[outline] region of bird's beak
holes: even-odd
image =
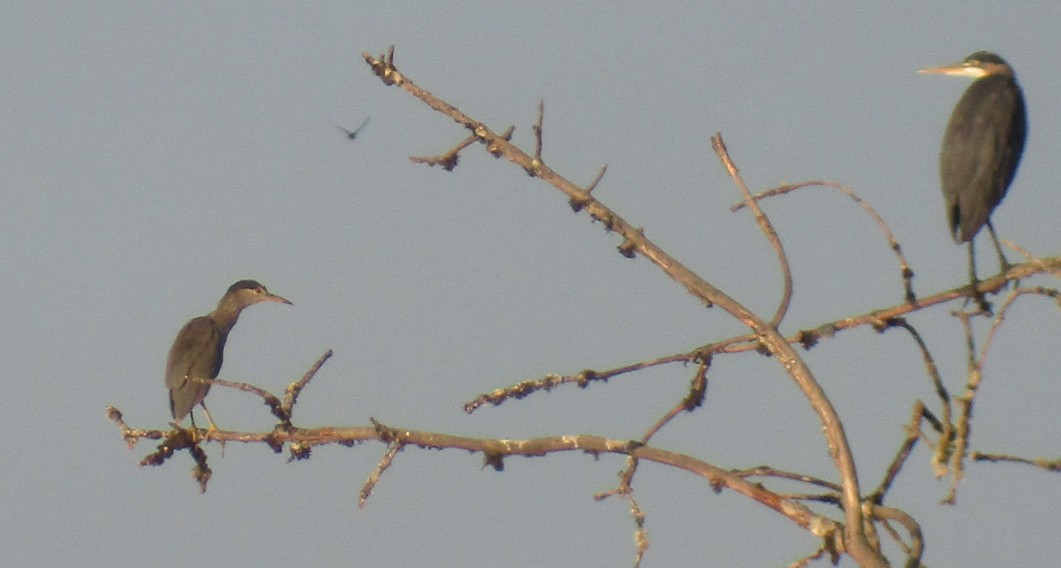
[[[260,301],[267,302],[283,303],[284,304],[293,305],[293,303],[286,299],[278,295],[272,293],[268,293],[264,296],[262,296]]]
[[[973,78],[978,78],[983,76],[987,73],[979,67],[963,65],[959,63],[949,65],[922,69],[917,72],[920,74],[937,74],[953,76],[961,76]]]

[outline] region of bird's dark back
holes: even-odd
[[[1022,154],[1026,133],[1026,119],[1023,97],[1019,86],[1012,77],[1004,75],[992,75],[974,81],[961,98],[952,115],[945,134],[941,157],[941,177],[950,228],[957,242],[970,241],[987,221],[992,211],[1004,198],[1009,185],[1014,177]]]

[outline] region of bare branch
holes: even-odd
[[[634,497],[632,492],[628,492],[625,496],[630,506],[631,515],[634,520],[636,525],[635,538],[636,549],[635,564],[635,568],[640,567],[643,557],[649,546],[647,530],[645,528],[645,515]]]
[[[607,170],[607,165],[604,165],[596,177],[589,186],[585,189],[585,193],[588,195],[592,193],[603,178]],[[569,204],[574,212],[579,212],[587,203],[583,201],[575,201],[577,200],[573,197],[569,199]]]
[[[473,438],[386,426],[374,420],[371,426],[338,428],[333,427],[276,429],[268,433],[219,431],[210,440],[233,442],[279,444],[303,443],[312,446],[335,443],[345,445],[372,440],[387,444],[390,449],[375,471],[383,473],[398,449],[411,446],[425,449],[452,449],[483,453],[488,463],[511,456],[537,457],[559,452],[578,451],[594,456],[609,453],[671,466],[704,477],[717,491],[727,488],[753,499],[780,513],[799,525],[815,532],[818,536],[839,535],[837,522],[816,514],[801,504],[783,498],[759,484],[748,482],[741,477],[709,463],[687,455],[651,447],[632,440],[619,440],[587,435],[569,435],[521,440]],[[162,439],[169,457],[179,450],[202,451],[187,429],[178,429],[167,432],[155,430],[128,430],[123,429],[123,437]],[[366,499],[379,477],[376,473],[361,492]],[[120,416],[118,409],[108,409],[110,416]],[[144,465],[160,465],[162,461]]]
[[[964,477],[964,461],[971,431],[970,424],[975,397],[980,383],[982,370],[977,361],[975,354],[975,344],[970,320],[972,315],[963,311],[954,312],[961,322],[966,336],[968,374],[965,392],[955,400],[959,411],[957,416],[954,444],[954,449],[950,462],[952,478],[951,488],[947,496],[940,502],[953,505],[956,501],[957,486]]]
[[[320,369],[323,365],[333,354],[332,349],[327,349],[318,360],[314,362],[301,379],[290,384],[285,391],[285,396],[281,407],[285,416],[289,419],[293,414],[293,409],[301,392]]]
[[[453,171],[458,164],[459,160],[459,153],[465,148],[479,140],[474,135],[467,138],[448,151],[442,154],[434,156],[413,156],[408,159],[414,163],[422,163],[430,166],[441,165],[445,171]]]
[[[535,152],[534,157],[537,162],[542,162],[543,134],[544,106],[544,99],[540,99],[538,109],[538,118],[536,123],[533,128],[533,132],[535,137]]]
[[[607,165],[604,165],[596,177],[590,185],[585,189],[586,193],[592,193],[596,188],[599,183],[603,178],[607,170]]]
[[[388,448],[388,450],[381,459],[377,467],[372,473],[362,488],[359,494],[358,507],[364,509],[368,498],[384,472],[390,467],[393,462],[394,457],[403,449],[404,444],[399,442],[392,442]]]
[[[509,398],[521,399],[537,391],[549,391],[558,386],[565,384],[577,384],[580,388],[584,388],[593,382],[600,381],[605,382],[614,377],[656,366],[678,362],[688,362],[697,356],[698,352],[667,355],[653,360],[640,362],[604,371],[584,370],[574,375],[562,376],[555,374],[549,374],[537,379],[526,380],[511,386],[483,394],[464,405],[465,412],[472,413],[485,404],[499,405]]]
[[[1050,459],[1042,458],[1024,458],[1016,456],[973,451],[969,453],[969,458],[975,461],[999,462],[1020,463],[1033,466],[1051,472],[1061,472],[1061,458]]]
[[[190,379],[196,382],[230,388],[253,394],[263,399],[263,402],[270,408],[273,415],[283,422],[289,422],[290,418],[284,414],[280,400],[274,395],[263,389],[245,382],[232,381],[217,379],[211,379],[199,377],[194,377]]]
[[[846,186],[837,182],[821,180],[814,180],[793,184],[787,184],[762,192],[754,197],[755,201],[778,195],[782,195],[806,187],[816,186],[833,188],[840,191],[856,202],[865,212],[871,216],[885,234],[890,248],[892,249],[899,262],[905,297],[908,303],[916,302],[912,287],[912,280],[914,273],[910,268],[901,249],[900,244],[882,217],[865,201],[852,190]],[[731,211],[737,211],[746,205],[747,201],[731,206]]]
[[[906,428],[906,436],[904,440],[888,468],[879,486],[868,496],[867,500],[875,504],[881,504],[885,496],[911,453],[922,433],[921,426],[921,421],[931,416],[919,399],[914,405],[913,414]],[[939,424],[936,420],[937,430]]]
[[[824,480],[803,474],[786,471],[763,465],[754,468],[739,470],[732,470],[733,473],[742,477],[771,477],[801,482],[825,488],[838,494],[842,489],[840,485]]]
[[[652,262],[707,306],[718,305],[735,318],[750,327],[802,391],[821,422],[829,451],[841,476],[843,486],[842,499],[845,518],[843,548],[858,562],[867,567],[884,567],[887,563],[866,537],[856,468],[842,423],[833,406],[805,363],[775,327],[683,265],[649,240],[642,232],[582,189],[508,141],[502,139],[483,123],[474,120],[415,84],[394,67],[392,58],[376,58],[366,52],[362,55],[376,74],[388,85],[396,85],[473,132],[489,145],[495,145],[504,157],[563,192],[567,197],[586,204],[584,210],[594,219],[601,222],[607,230],[620,234],[624,238],[619,251],[631,255],[635,251]]]
[[[873,510],[874,516],[880,519],[898,522],[907,532],[911,542],[907,545],[893,533],[896,541],[903,547],[907,554],[906,568],[917,568],[921,566],[920,560],[923,554],[924,542],[920,526],[910,515],[899,509],[889,507],[875,506]],[[885,524],[890,528],[890,524]]]
[[[693,379],[688,395],[659,420],[641,439],[642,443],[647,443],[653,436],[676,416],[683,412],[691,412],[701,406],[706,396],[707,384],[707,371],[710,365],[710,360],[708,356],[698,367]]]
[[[1030,262],[1034,263],[1043,269],[1044,272],[1049,272],[1061,280],[1061,268],[1055,267],[1050,267],[1045,260],[1039,258],[1031,254],[1031,253],[1008,240],[1003,239],[1002,242],[1008,247],[1016,251],[1025,257]]]
[[[783,246],[777,233],[765,212],[761,209],[740,175],[739,170],[731,159],[720,133],[716,133],[712,140],[712,145],[727,171],[744,198],[744,202],[752,211],[761,231],[774,249],[780,266],[783,279],[783,290],[778,307],[769,325],[776,328],[780,324],[788,310],[791,302],[793,284],[791,270]]]
[[[940,432],[935,448],[932,461],[936,478],[941,477],[946,474],[951,453],[953,446],[952,442],[956,434],[952,419],[951,397],[943,382],[938,369],[922,337],[910,323],[904,318],[893,318],[887,321],[894,327],[899,327],[908,331],[920,350],[928,374],[939,399],[942,418],[934,423]],[[922,416],[933,416],[927,412],[919,400],[915,406],[915,418],[918,424],[910,425],[920,432],[919,421]],[[914,433],[908,432],[909,436]]]

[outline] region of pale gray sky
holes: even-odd
[[[923,295],[958,285],[965,279],[965,251],[949,240],[938,189],[936,159],[944,125],[967,82],[916,75],[918,68],[955,61],[978,48],[996,50],[1016,68],[1027,99],[1030,131],[1019,175],[994,220],[1002,235],[1041,255],[1058,255],[1061,100],[1056,41],[1061,3],[888,3],[869,8],[842,3],[532,3],[484,8],[482,3],[180,4],[17,3],[3,8],[0,176],[0,355],[5,377],[0,543],[11,566],[621,566],[633,563],[633,523],[623,502],[591,499],[614,485],[623,460],[572,455],[507,460],[504,473],[480,469],[481,456],[410,449],[401,454],[363,511],[356,496],[384,447],[318,448],[310,461],[291,464],[262,446],[208,446],[215,475],[207,494],[199,495],[186,453],[160,468],[136,468],[152,444],[126,450],[103,408],[114,403],[136,427],[164,427],[169,418],[162,373],[169,344],[184,321],[209,310],[232,281],[255,277],[296,304],[253,307],[231,336],[222,376],[280,391],[328,347],[336,353],[304,394],[296,416],[299,425],[365,425],[371,416],[396,426],[480,436],[524,437],[576,433],[637,438],[685,393],[692,368],[670,367],[584,389],[562,389],[465,416],[460,405],[482,392],[542,374],[606,368],[695,347],[742,331],[719,310],[705,310],[644,259],[628,260],[615,253],[616,238],[571,211],[560,193],[473,146],[454,173],[409,163],[408,155],[441,153],[466,135],[451,122],[372,76],[358,53],[396,47],[398,67],[416,82],[498,130],[516,124],[516,141],[530,149],[537,102],[545,98],[546,162],[575,181],[588,183],[604,163],[610,168],[596,194],[678,258],[753,308],[772,311],[780,285],[772,254],[747,214],[727,211],[740,198],[710,149],[709,135],[719,130],[752,188],[825,177],[851,185],[889,221],[916,271],[915,290]],[[955,508],[938,505],[950,481],[935,481],[923,446],[917,451],[888,500],[922,522],[929,566],[1054,566],[1060,554],[1061,478],[1026,467],[972,464]],[[816,419],[772,360],[744,355],[716,358],[706,407],[678,419],[654,441],[729,469],[768,464],[834,477]],[[786,332],[902,301],[894,261],[873,224],[851,203],[821,188],[767,203],[793,263],[797,289]],[[645,566],[783,566],[815,548],[814,538],[774,513],[683,472],[645,464],[635,482],[651,539]],[[912,344],[902,333],[860,329],[825,342],[806,356],[845,420],[866,486],[875,486],[901,438],[913,401],[934,396]],[[974,421],[974,448],[1049,457],[1060,454],[1057,307],[1031,299],[1012,313],[993,348]],[[964,341],[947,305],[914,316],[953,392],[964,384]],[[217,388],[210,395],[213,415],[225,429],[267,430],[273,423],[257,399]],[[347,141],[332,123],[352,127],[373,118],[355,142]],[[995,267],[984,240],[982,267]]]

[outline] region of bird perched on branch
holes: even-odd
[[[957,243],[969,242],[971,284],[975,290],[977,280],[975,268],[974,238],[986,223],[993,239],[1004,271],[1008,266],[989,217],[1003,199],[1017,171],[1026,138],[1026,116],[1024,100],[1013,69],[998,55],[985,51],[976,51],[957,64],[919,70],[923,74],[940,74],[969,77],[975,79],[960,99],[951,116],[945,132],[940,157],[941,183],[950,230]]]
[[[213,379],[217,377],[222,366],[224,349],[227,337],[236,323],[242,310],[247,307],[262,302],[292,303],[288,300],[269,292],[265,286],[254,280],[241,280],[230,286],[213,311],[206,315],[192,319],[181,328],[169,352],[167,363],[165,383],[168,388],[172,415],[177,424],[190,414],[196,405],[201,405],[213,431],[217,428],[203,402],[212,385],[195,379]],[[192,427],[195,428],[194,415],[191,416]]]

